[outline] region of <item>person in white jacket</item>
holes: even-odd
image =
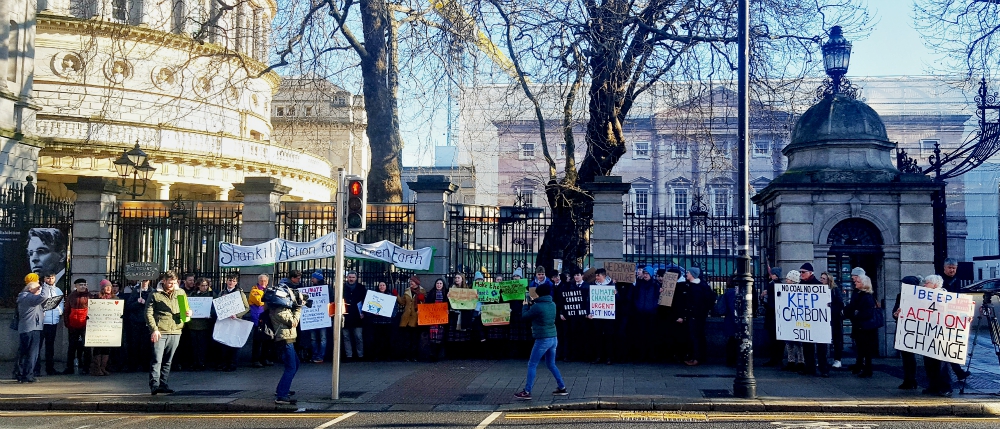
[[[42,349],[44,348],[45,371],[47,375],[54,375],[58,374],[54,366],[54,361],[55,341],[60,320],[63,313],[63,308],[64,304],[61,300],[56,308],[44,312],[43,323],[42,337],[39,345],[38,356],[42,356]],[[63,295],[63,293],[56,285],[56,273],[51,272],[43,273],[40,295],[46,299],[57,296]],[[40,376],[41,358],[36,360],[34,371],[34,376]]]

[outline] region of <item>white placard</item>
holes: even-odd
[[[244,267],[272,265],[277,263],[331,258],[335,257],[336,241],[334,232],[309,242],[296,242],[279,238],[251,246],[245,246],[224,242],[219,242],[219,267]],[[434,251],[431,247],[409,250],[385,240],[369,244],[363,244],[345,240],[344,258],[389,262],[402,269],[424,271],[430,269]]]
[[[832,343],[831,310],[831,294],[830,289],[827,285],[799,284],[775,284],[775,292],[776,336],[778,340],[810,343],[827,344]]]
[[[894,345],[896,349],[930,357],[941,361],[962,364],[966,361],[969,344],[969,336],[975,311],[975,303],[971,296],[952,293],[940,288],[935,289],[903,284],[901,290],[899,311]]]
[[[300,322],[300,329],[303,331],[315,329],[331,327],[333,322],[328,313],[328,306],[330,299],[327,285],[297,288],[299,292],[309,296],[313,301],[312,307],[303,307]]]
[[[188,296],[188,304],[192,313],[191,318],[211,318],[211,311],[213,300],[211,297],[194,297]]]
[[[389,295],[369,290],[366,295],[365,300],[361,306],[362,311],[381,316],[388,317],[392,317],[394,308],[396,304],[396,297]]]
[[[221,296],[213,300],[213,304],[216,312],[217,318],[221,320],[243,312],[247,310],[241,297],[239,292],[234,291]]]
[[[122,339],[124,300],[118,299],[89,299],[88,304],[85,343],[85,347],[120,347]]]
[[[218,342],[224,345],[237,348],[241,348],[246,342],[254,326],[254,323],[246,320],[225,318],[226,319],[219,319],[215,324],[213,332],[213,339]]]
[[[594,319],[615,319],[616,310],[615,301],[615,286],[599,286],[595,285],[590,287],[590,311]]]

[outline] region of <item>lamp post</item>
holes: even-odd
[[[833,26],[830,31],[829,40],[822,45],[822,51],[825,71],[831,80],[831,94],[838,94],[842,92],[842,84],[846,83],[845,87],[849,87],[851,83],[844,78],[848,70],[852,46],[851,42],[847,41],[843,35],[841,26]]]
[[[118,159],[113,162],[116,171],[122,182],[122,186],[125,187],[127,179],[131,176],[132,180],[131,190],[126,189],[125,193],[132,196],[133,200],[145,193],[148,181],[151,179],[153,173],[156,169],[149,164],[148,155],[141,149],[137,140],[134,147],[128,151],[124,151]]]
[[[756,397],[756,381],[753,374],[753,316],[752,301],[753,279],[751,273],[751,260],[749,254],[750,203],[749,198],[749,150],[748,146],[749,124],[749,0],[739,0],[738,9],[738,128],[737,132],[738,146],[738,173],[737,190],[739,203],[738,208],[737,272],[738,288],[736,305],[740,315],[739,346],[737,373],[733,383],[733,393],[735,397],[752,399]]]

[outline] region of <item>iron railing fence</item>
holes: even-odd
[[[118,203],[117,210],[111,213],[109,218],[112,234],[108,273],[111,280],[126,284],[125,267],[128,262],[153,262],[162,270],[173,269],[180,275],[191,274],[211,281],[213,289],[218,290],[227,275],[237,273],[239,269],[219,267],[219,242],[241,243],[241,236],[243,204],[239,202],[219,201],[176,201],[123,201]]]
[[[454,204],[448,207],[449,273],[461,273],[471,280],[477,271],[484,272],[489,275],[509,278],[515,269],[520,268],[524,271],[525,278],[529,276],[536,262],[536,257],[552,219],[550,214],[540,208],[516,206],[491,206]]]

